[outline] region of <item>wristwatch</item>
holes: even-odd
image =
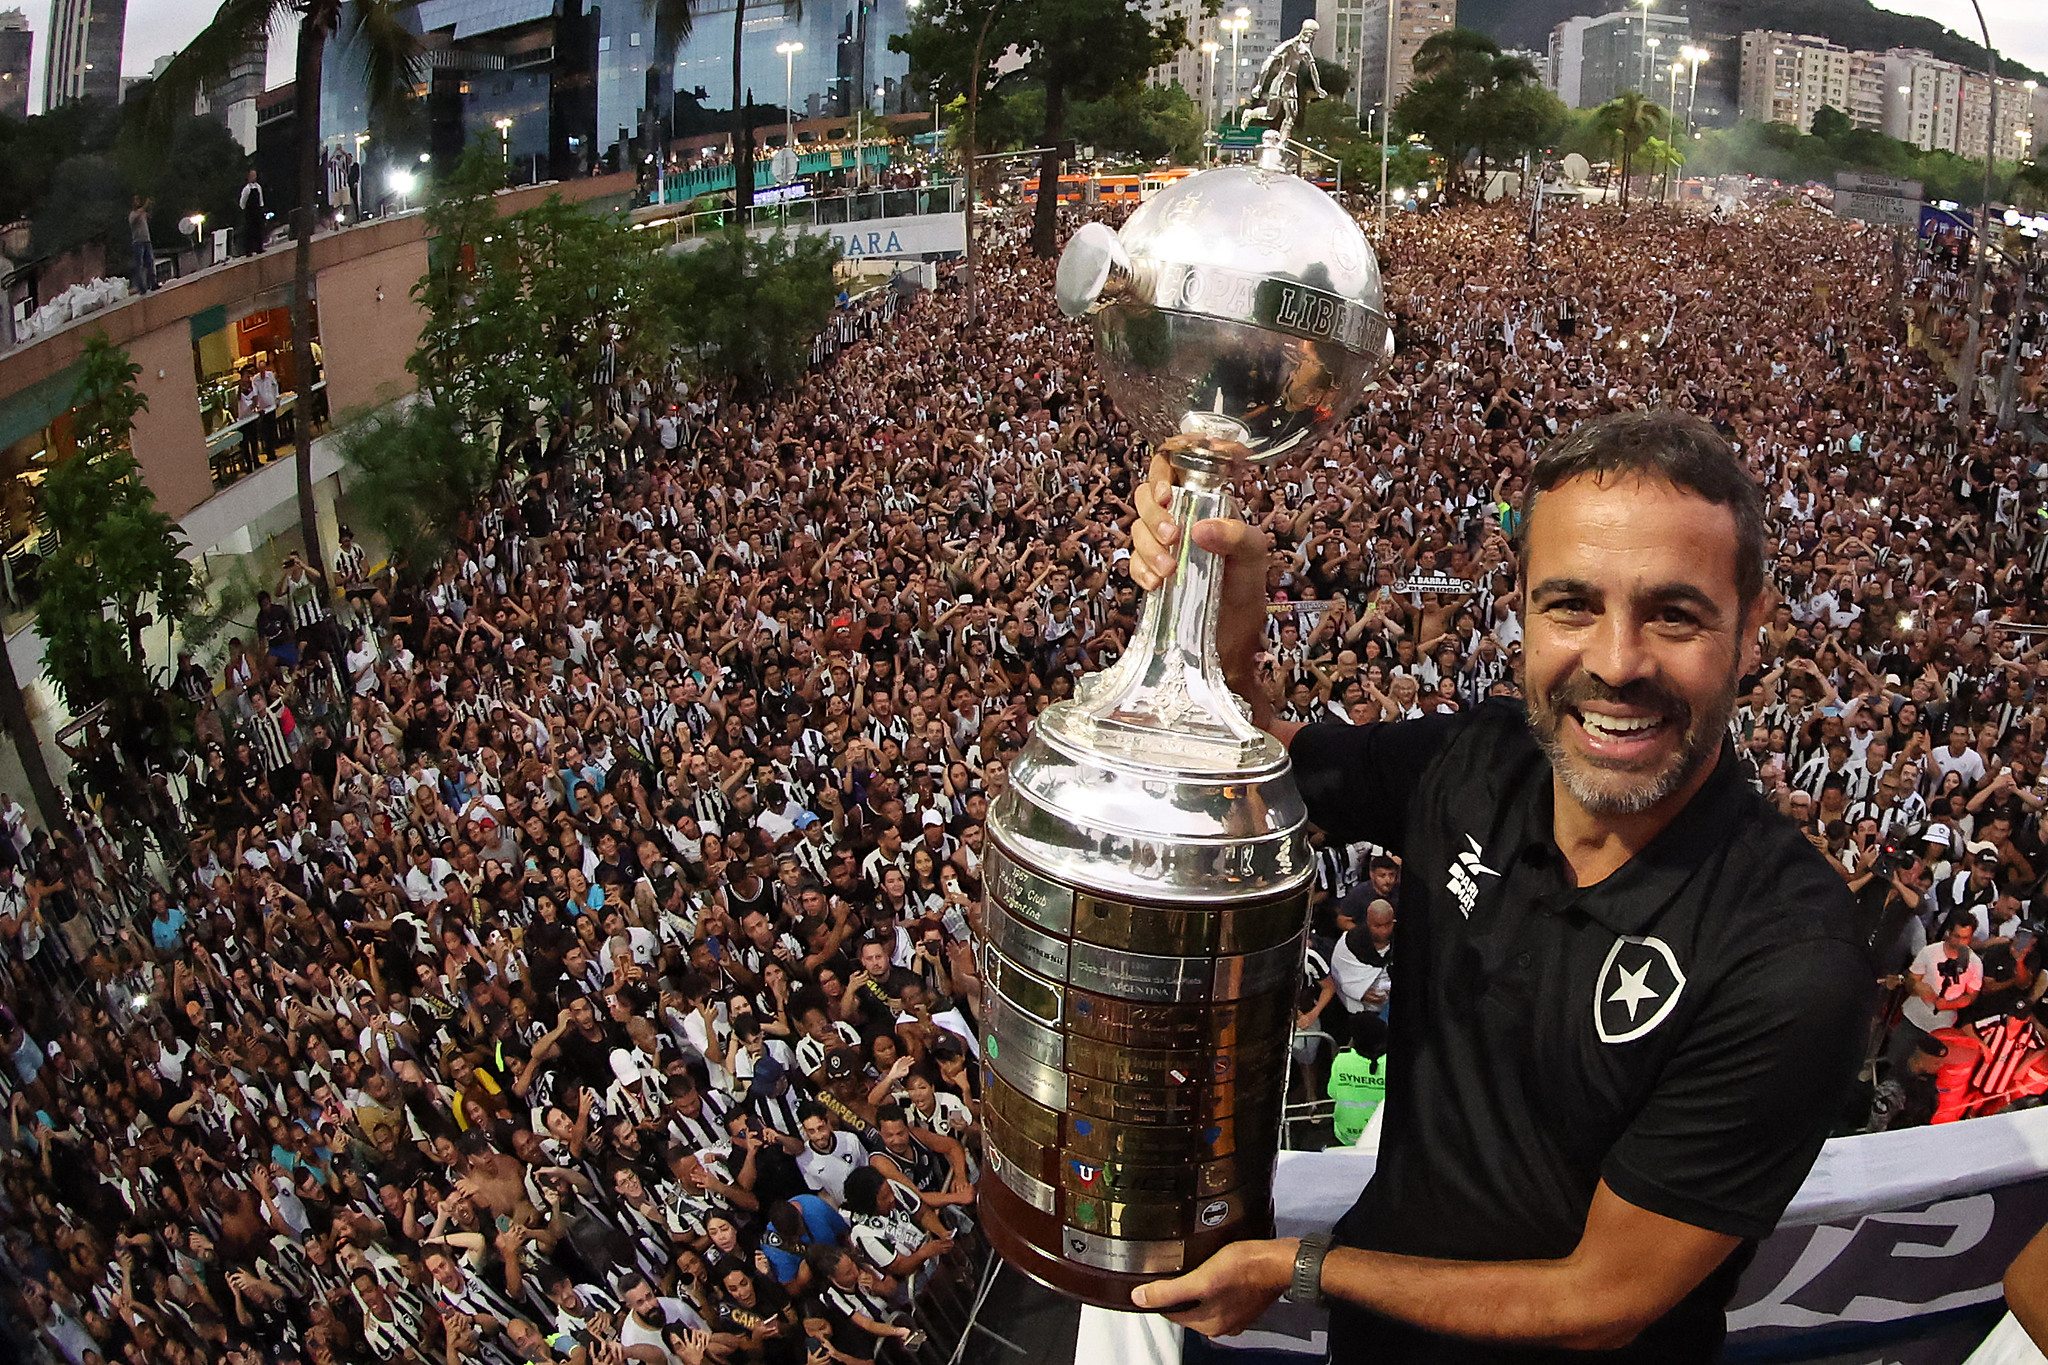
[[[1334,1241],[1333,1234],[1325,1232],[1307,1235],[1300,1239],[1291,1284],[1283,1297],[1288,1301],[1322,1306],[1326,1301],[1321,1282],[1323,1262]]]

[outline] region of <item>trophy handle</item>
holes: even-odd
[[[1097,747],[1128,749],[1130,757],[1170,755],[1183,771],[1237,771],[1271,764],[1285,758],[1278,742],[1252,724],[1248,707],[1233,694],[1224,678],[1216,643],[1223,573],[1222,557],[1197,545],[1192,530],[1200,520],[1233,517],[1239,509],[1229,479],[1244,462],[1244,447],[1203,437],[1180,437],[1162,447],[1179,473],[1170,508],[1179,529],[1176,571],[1168,585],[1147,595],[1140,623],[1126,653],[1112,668],[1088,678],[1077,689],[1076,706],[1047,712],[1043,720]]]

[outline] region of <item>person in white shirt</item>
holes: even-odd
[[[866,1166],[868,1152],[855,1135],[834,1127],[828,1112],[813,1101],[798,1110],[806,1149],[797,1157],[797,1165],[811,1188],[835,1208],[843,1202],[845,1178],[854,1170]]]
[[[1379,1012],[1387,1002],[1391,987],[1389,955],[1395,920],[1394,908],[1386,899],[1375,899],[1368,905],[1364,922],[1342,936],[1331,956],[1330,969],[1337,995],[1349,1013]]]
[[[621,1279],[619,1294],[628,1311],[619,1325],[618,1341],[629,1359],[645,1359],[635,1348],[652,1347],[666,1365],[684,1365],[679,1357],[668,1350],[663,1341],[663,1328],[677,1323],[695,1331],[707,1331],[704,1319],[682,1299],[659,1296],[643,1274],[635,1272]]]
[[[1974,1003],[1983,985],[1982,962],[1969,947],[1976,933],[1976,920],[1968,911],[1952,912],[1943,923],[1941,941],[1929,944],[1914,959],[1902,982],[1912,991],[1902,1007],[1902,1019],[1894,1031],[1888,1051],[1894,1078],[1903,1079],[1921,1041],[1933,1032],[1954,1025],[1960,1011]]]
[[[1930,756],[1932,762],[1944,777],[1951,772],[1962,773],[1967,788],[1975,788],[1985,777],[1984,759],[1970,744],[1970,733],[1967,726],[1958,724],[1950,726],[1948,743],[1945,747],[1934,750]]]

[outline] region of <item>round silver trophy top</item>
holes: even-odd
[[[1392,353],[1376,255],[1356,221],[1325,192],[1285,170],[1233,165],[1190,176],[1158,192],[1135,211],[1119,233],[1094,223],[1077,230],[1060,262],[1056,286],[1059,304],[1069,316],[1093,315],[1102,381],[1121,411],[1151,440],[1183,435],[1240,443],[1257,463],[1288,453],[1344,416]]]

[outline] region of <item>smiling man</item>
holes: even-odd
[[[1602,1361],[1706,1362],[1717,1357],[1735,1280],[1810,1168],[1859,1060],[1870,975],[1854,943],[1852,899],[1820,855],[1742,779],[1727,734],[1741,679],[1753,666],[1765,604],[1761,492],[1724,441],[1696,418],[1663,412],[1617,415],[1582,426],[1532,466],[1522,509],[1523,705],[1493,701],[1459,715],[1356,727],[1281,723],[1254,682],[1269,547],[1243,522],[1202,522],[1197,543],[1226,555],[1223,666],[1264,727],[1290,745],[1311,817],[1336,843],[1370,839],[1403,857],[1385,1128],[1375,1177],[1332,1236],[1236,1243],[1187,1276],[1141,1288],[1136,1302],[1212,1336],[1240,1331],[1280,1296],[1330,1303],[1335,1362],[1564,1361],[1598,1350]],[[1134,540],[1133,575],[1149,589],[1172,569],[1165,461],[1155,461]]]

